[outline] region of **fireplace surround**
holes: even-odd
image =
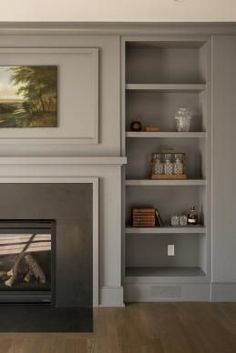
[[[42,178],[40,183],[0,183],[0,212],[1,216],[0,227],[0,270],[2,274],[0,285],[0,309],[2,314],[0,320],[0,331],[91,331],[93,326],[92,316],[93,304],[96,304],[98,295],[97,282],[98,274],[97,255],[93,256],[98,249],[97,240],[98,178],[57,179],[54,183]],[[32,263],[41,270],[41,276],[33,270]],[[33,279],[27,283],[26,279],[31,269]],[[17,267],[16,277],[12,282],[14,267]],[[15,265],[21,255],[19,267]]]
[[[2,200],[9,198],[9,192],[13,193],[15,185],[28,185],[32,187],[37,184],[48,184],[57,186],[59,184],[76,184],[84,183],[92,185],[92,211],[93,215],[92,238],[92,258],[93,306],[123,306],[123,288],[121,284],[121,251],[122,247],[121,238],[121,177],[122,173],[121,166],[126,163],[126,157],[105,157],[101,156],[91,157],[0,157],[0,184],[1,188],[0,209],[1,219],[15,219],[14,213],[8,213],[8,208]],[[79,331],[88,331],[84,324],[86,320],[80,318],[86,316],[82,311],[78,312],[79,309],[69,308],[57,307],[56,316],[52,305],[29,305],[19,308],[18,304],[1,304],[0,331],[6,331],[74,331],[74,323],[78,324],[78,316],[80,325]],[[18,203],[16,208],[15,200],[11,197],[10,209],[15,207],[14,212],[19,214],[20,219],[32,219],[49,218],[48,214],[43,217],[37,212],[25,215]],[[51,313],[51,321],[57,323],[59,327],[44,327],[49,313]],[[40,327],[29,327],[35,319],[39,310],[42,317],[39,321]],[[70,318],[65,326],[64,320],[65,317]],[[50,219],[56,219],[52,215]],[[65,253],[63,246],[61,251]],[[30,212],[35,208],[31,207]],[[22,316],[25,320],[21,321]]]

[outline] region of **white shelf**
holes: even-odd
[[[187,226],[185,227],[161,227],[147,228],[143,228],[127,227],[125,231],[126,231],[126,234],[195,234],[197,235],[206,234],[206,228],[202,226]]]
[[[141,179],[127,179],[125,183],[127,187],[128,186],[205,186],[206,184],[206,180],[202,179],[196,179],[176,180],[161,180]]]
[[[197,84],[199,83],[193,84],[164,84],[152,83],[149,84],[145,83],[147,84],[126,84],[126,90],[147,91],[157,91],[166,92],[170,91],[175,92],[201,92],[205,90],[206,88],[206,84]]]
[[[191,281],[198,280],[203,281],[206,277],[205,272],[199,267],[127,267],[126,270],[125,283],[153,283],[161,281],[176,281],[181,279],[185,282],[188,278]]]
[[[137,132],[129,131],[127,132],[126,133],[126,137],[129,138],[205,138],[207,137],[207,133],[205,132]]]

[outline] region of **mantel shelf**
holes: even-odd
[[[126,88],[127,90],[146,91],[159,91],[166,92],[164,91],[183,92],[201,92],[205,90],[206,88],[206,84],[204,83],[176,83],[178,84],[170,83],[134,83],[132,84],[126,84]]]
[[[130,131],[126,132],[126,137],[129,138],[205,138],[207,137],[207,133],[205,132],[163,132],[165,131],[157,132],[137,132]]]
[[[206,184],[206,180],[202,179],[196,179],[176,180],[160,180],[142,179],[127,179],[126,182],[126,186],[205,186]]]
[[[107,156],[109,157],[99,156],[90,156],[88,157],[0,157],[0,165],[123,165],[127,163],[127,157],[113,157]]]
[[[206,234],[206,227],[202,226],[196,226],[176,227],[172,227],[168,226],[170,227],[156,227],[150,228],[152,227],[147,228],[143,228],[127,227],[126,230],[126,234],[196,234],[200,235],[202,234]]]

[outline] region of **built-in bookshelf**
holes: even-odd
[[[136,287],[140,283],[145,283],[145,291],[155,283],[169,283],[176,280],[187,283],[204,282],[208,279],[209,267],[209,200],[210,190],[208,186],[210,178],[210,165],[208,155],[210,124],[209,110],[210,104],[209,89],[210,85],[209,54],[209,45],[207,40],[197,39],[190,41],[185,39],[160,41],[153,38],[143,40],[135,38],[124,39],[123,48],[124,61],[123,84],[123,122],[124,130],[123,152],[128,158],[124,179],[124,282],[125,287],[129,293],[127,300],[132,300],[132,293],[143,288]],[[186,153],[187,179],[183,180],[150,180],[150,166],[152,153],[168,150]],[[153,207],[159,210],[165,226],[158,226],[151,228],[132,228],[132,209],[136,207]],[[199,222],[196,226],[174,227],[170,225],[171,215],[187,214],[193,204],[197,207],[199,214]],[[174,116],[179,107],[189,107],[193,113],[190,132],[177,132]],[[142,131],[131,131],[130,126],[133,121],[140,121],[142,125]],[[175,247],[175,256],[168,256],[167,248],[170,243]],[[144,131],[146,126],[156,126],[160,130],[154,132]],[[148,293],[143,296],[149,301]]]

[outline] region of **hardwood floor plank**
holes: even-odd
[[[200,344],[201,342],[202,352],[217,353],[225,352],[234,353],[236,348],[236,337],[235,335],[236,331],[233,332],[224,326],[224,320],[222,315],[219,316],[216,304],[202,303],[197,303],[190,305],[190,303],[183,303],[179,308],[179,314],[183,323],[188,334],[194,341],[196,336]]]
[[[94,310],[95,333],[44,333],[26,333],[4,333],[0,334],[0,353],[236,353],[236,303],[141,303],[127,305],[126,308],[98,308]]]

